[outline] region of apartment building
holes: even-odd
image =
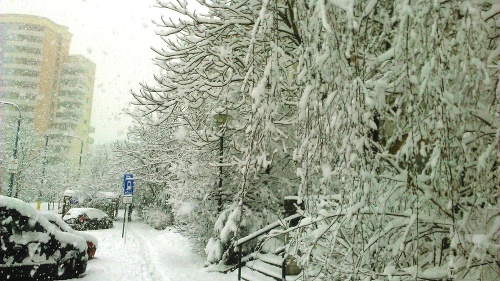
[[[78,160],[81,147],[87,148],[92,139],[88,136],[91,130],[90,119],[95,71],[95,64],[81,56],[69,56],[69,49],[72,36],[67,27],[58,24],[47,18],[33,15],[15,14],[0,14],[0,100],[10,102],[18,105],[22,114],[22,124],[32,124],[37,134],[49,136],[51,146],[56,147],[55,152],[70,153]],[[1,106],[0,110],[4,123],[10,118],[17,117],[17,109],[7,106]]]
[[[63,64],[68,55],[70,42],[72,36],[67,27],[61,26],[46,18],[28,15],[5,14],[0,16],[0,36],[2,40],[0,44],[1,59],[0,64],[0,97],[4,100],[18,104],[23,114],[23,121],[32,121],[37,132],[43,134],[47,132],[50,123],[54,118],[57,105],[57,96],[59,88],[59,79]]]
[[[80,149],[87,150],[88,145],[94,141],[89,135],[95,131],[90,125],[95,73],[95,64],[85,57],[78,55],[72,55],[67,57],[62,69],[60,86],[58,97],[58,108],[54,122],[51,123],[50,131],[56,135],[63,136],[57,138],[61,152],[68,151],[73,155],[79,155]]]

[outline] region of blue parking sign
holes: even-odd
[[[124,175],[123,186],[123,195],[126,196],[132,196],[134,193],[134,182],[133,175],[131,174],[126,174]]]
[[[76,197],[71,197],[70,202],[71,205],[77,205],[79,202],[78,198]]]

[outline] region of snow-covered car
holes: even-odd
[[[98,209],[92,208],[72,208],[63,216],[63,220],[68,224],[74,229],[78,230],[97,229],[104,229],[113,227],[113,222],[106,213]]]
[[[0,280],[48,279],[52,278],[63,279],[77,277],[86,271],[87,263],[87,245],[85,240],[80,236],[60,231],[46,219],[31,205],[21,200],[0,195]]]
[[[96,237],[88,233],[82,232],[74,229],[69,225],[65,222],[63,220],[60,215],[54,213],[48,212],[41,212],[42,216],[46,218],[50,222],[62,231],[74,234],[80,236],[86,240],[88,250],[87,248],[88,259],[92,259],[95,255],[98,244],[98,241]]]

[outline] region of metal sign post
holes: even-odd
[[[134,181],[133,174],[124,174],[123,181],[123,203],[126,206],[124,212],[124,219],[122,231],[122,238],[124,238],[125,232],[125,226],[127,222],[128,215],[129,209],[131,206],[133,202],[134,186]],[[126,242],[126,235],[125,237],[125,244]]]

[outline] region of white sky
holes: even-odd
[[[152,61],[155,55],[150,46],[161,46],[162,41],[155,33],[156,27],[151,21],[160,21],[160,16],[170,11],[158,8],[155,0],[0,0],[0,13],[15,13],[30,14],[47,17],[56,23],[69,27],[69,32],[73,34],[70,49],[70,54],[81,54],[96,63],[96,74],[91,125],[95,128],[94,139],[94,144],[101,144],[120,139],[126,138],[127,129],[131,124],[131,119],[122,112],[131,100],[130,89],[139,90],[139,82],[152,81],[152,76],[157,70]]]

